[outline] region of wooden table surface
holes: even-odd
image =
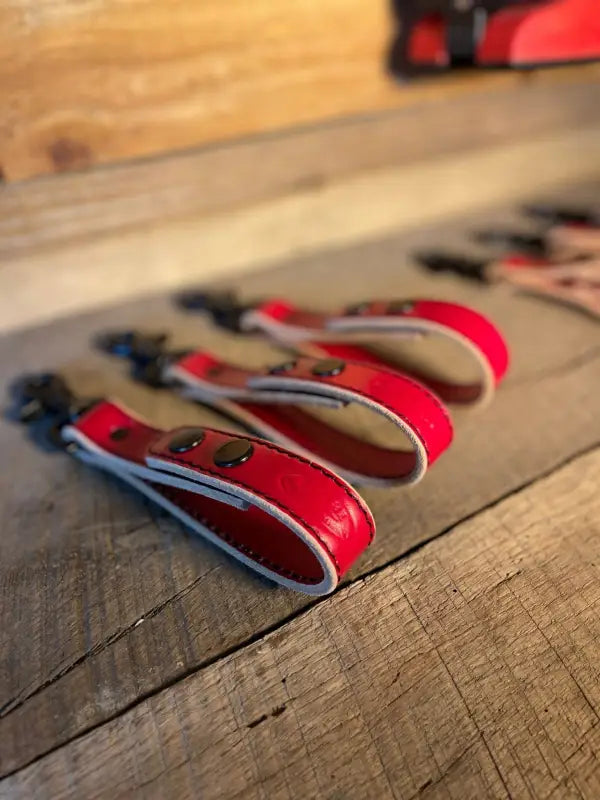
[[[0,797],[22,800],[33,798],[326,798],[469,799],[473,798],[600,798],[600,325],[580,313],[508,291],[424,276],[407,262],[406,252],[433,239],[429,229],[305,256],[238,280],[245,297],[283,294],[321,308],[370,296],[436,295],[474,304],[503,327],[513,352],[512,370],[491,406],[480,412],[456,411],[456,443],[416,488],[364,492],[377,520],[378,538],[334,596],[316,601],[270,585],[234,563],[112,479],[56,453],[41,451],[23,428],[4,418],[0,423],[2,462],[0,565]],[[276,359],[278,354],[257,342],[243,343],[199,318],[179,314],[165,296],[147,296],[117,306],[6,334],[0,340],[1,391],[22,371],[62,367],[81,391],[115,393],[158,425],[215,421],[209,412],[130,382],[125,365],[89,352],[90,336],[99,329],[126,325],[173,329],[176,343],[219,347],[231,356]],[[436,228],[436,238],[447,241],[475,222],[471,219]]]

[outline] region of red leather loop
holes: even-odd
[[[148,426],[114,403],[105,401],[96,405],[76,422],[63,429],[63,439],[76,445],[74,453],[81,460],[108,471],[124,480],[164,507],[197,532],[261,574],[285,586],[310,594],[324,594],[333,590],[342,576],[373,539],[375,529],[372,515],[363,500],[347,483],[330,471],[276,445],[248,436],[239,436],[218,430],[204,429],[200,443],[185,452],[172,452],[171,443],[176,435],[190,429],[179,429],[167,433]],[[224,444],[239,440],[252,444],[251,457],[235,466],[216,466],[215,455]]]
[[[503,260],[495,265],[494,274],[516,288],[527,291],[532,294],[556,300],[583,310],[595,317],[600,317],[600,249],[597,255],[590,254],[583,258],[572,258],[564,261],[550,260],[540,263],[538,259],[530,261],[526,260],[517,261],[513,258]]]
[[[569,224],[571,225],[564,224],[555,226],[549,230],[547,235],[553,249],[559,254],[571,254],[584,253],[596,256],[600,256],[600,226]]]
[[[389,364],[382,357],[371,352],[363,343],[384,337],[443,336],[460,344],[476,359],[481,375],[481,381],[472,384],[448,383],[428,374],[410,370],[422,382],[429,386],[444,400],[451,402],[470,402],[487,400],[507,371],[509,359],[506,343],[497,328],[485,317],[472,309],[453,303],[429,300],[414,300],[401,304],[379,301],[364,303],[354,309],[330,315],[301,310],[284,301],[272,299],[245,313],[241,325],[247,330],[259,329],[279,342],[313,355],[318,352],[365,362],[374,365]]]
[[[317,459],[354,483],[380,485],[417,482],[452,441],[452,426],[446,410],[440,401],[423,386],[393,370],[345,360],[339,374],[318,375],[319,359],[301,357],[284,365],[284,369],[267,372],[250,371],[218,360],[208,353],[198,352],[186,356],[168,367],[162,379],[173,380],[185,396],[209,404],[261,435]],[[378,446],[332,426],[300,406],[307,404],[345,406],[352,403],[362,405],[384,417],[405,432],[414,448],[410,451]]]

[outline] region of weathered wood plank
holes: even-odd
[[[5,774],[118,713],[132,703],[268,629],[304,607],[306,599],[270,587],[183,532],[181,528],[105,477],[87,470],[59,454],[43,454],[25,440],[24,431],[2,419],[0,437],[5,469],[1,494],[0,587],[2,680],[0,684],[0,769]],[[373,491],[365,493],[378,519],[378,540],[352,574],[354,578],[376,569],[600,440],[597,400],[600,390],[600,329],[592,320],[569,310],[524,297],[444,279],[435,281],[402,264],[407,249],[431,241],[430,229],[410,235],[299,259],[285,267],[247,276],[239,285],[245,297],[284,294],[319,306],[353,301],[363,296],[436,294],[468,301],[492,316],[505,330],[515,353],[510,378],[489,409],[480,414],[458,414],[456,444],[420,486],[410,491]],[[101,328],[137,324],[175,330],[180,345],[197,343],[235,357],[260,360],[281,358],[267,347],[219,333],[197,318],[178,315],[164,298],[146,298],[127,305],[0,338],[0,373],[6,384],[20,371],[66,365],[76,385],[94,395],[109,390],[159,425],[215,421],[207,412],[127,382],[124,367],[88,353],[90,335]],[[456,237],[456,223],[435,232],[447,242]]]
[[[428,161],[414,165],[375,171],[236,211],[212,216],[198,215],[81,243],[75,238],[59,248],[41,247],[29,254],[6,252],[0,266],[0,332],[115,303],[147,293],[174,290],[184,281],[204,281],[229,275],[237,282],[240,274],[260,269],[303,253],[332,249],[436,223],[454,215],[468,215],[466,226],[482,209],[509,201],[514,205],[563,190],[564,185],[597,179],[600,174],[600,128],[594,126],[512,144]],[[388,291],[393,270],[385,276],[384,289]],[[543,164],[543,168],[531,170],[532,164]],[[435,236],[443,236],[443,226]]]
[[[548,135],[569,127],[583,129],[600,120],[600,81],[597,73],[575,72],[570,80],[548,81],[539,79],[513,82],[490,94],[483,90],[411,105],[400,110],[333,121],[329,124],[214,146],[171,156],[56,176],[51,184],[45,179],[7,184],[0,193],[0,255],[7,258],[53,246],[81,241],[93,236],[184,217],[209,214],[294,192],[310,190],[360,171],[405,164],[440,155]]]
[[[399,107],[483,87],[488,91],[524,82],[528,77],[503,74],[489,74],[429,83],[417,91],[400,86],[385,73],[386,52],[393,33],[388,4],[382,0],[365,5],[361,0],[289,0],[284,6],[272,0],[257,0],[243,5],[215,0],[179,0],[176,11],[157,0],[13,0],[0,8],[0,86],[5,112],[0,131],[0,166],[5,177],[11,180],[168,151],[337,117]],[[560,73],[550,73],[541,80],[562,80]],[[571,71],[563,70],[564,80],[571,80]],[[579,73],[597,74],[593,67]]]
[[[147,798],[363,798],[493,800],[504,798],[597,798],[600,791],[599,740],[600,542],[600,451],[596,450],[481,514],[405,560],[338,593],[264,639],[221,660],[143,702],[121,716],[5,780],[0,787],[10,798],[120,798],[136,793]]]

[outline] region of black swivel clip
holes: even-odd
[[[596,211],[575,207],[566,207],[556,206],[549,204],[532,204],[534,205],[525,206],[523,210],[526,214],[550,225],[580,225],[594,227],[600,227],[600,211]]]
[[[551,256],[551,248],[545,236],[533,233],[529,233],[517,232],[498,228],[500,229],[491,229],[474,232],[473,237],[478,243],[503,250],[513,250],[521,254],[534,258],[547,258]]]
[[[163,387],[167,385],[163,377],[165,369],[173,362],[182,358],[190,352],[189,350],[169,350],[166,346],[168,335],[163,333],[151,334],[134,331],[108,331],[96,337],[96,345],[104,352],[129,359],[132,363],[132,371],[134,379],[156,388]]]
[[[85,412],[98,403],[100,399],[81,398],[76,396],[62,377],[55,373],[41,373],[24,376],[13,385],[11,390],[15,406],[11,415],[24,423],[43,423],[44,439],[54,447],[68,450],[72,445],[67,445],[62,439],[60,432],[64,426],[75,421]]]
[[[450,272],[470,279],[484,282],[487,280],[486,275],[486,269],[487,263],[481,260],[448,254],[436,251],[418,252],[414,256],[417,262],[432,272]]]
[[[248,304],[243,304],[238,301],[234,292],[230,291],[210,292],[199,290],[189,290],[183,292],[176,297],[176,302],[181,308],[191,311],[203,311],[209,314],[216,325],[229,331],[239,333],[243,332],[241,325],[241,318],[245,312],[255,307],[256,303]]]

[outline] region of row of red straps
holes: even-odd
[[[276,299],[247,308],[239,319],[239,330],[265,335],[294,354],[286,362],[261,370],[251,370],[200,351],[165,360],[160,380],[188,398],[210,405],[256,435],[204,428],[185,427],[166,432],[151,427],[114,401],[99,401],[60,429],[60,436],[77,459],[113,473],[162,506],[195,531],[259,573],[284,586],[316,596],[330,592],[374,538],[375,524],[370,509],[353,486],[409,484],[418,481],[451,444],[453,433],[446,402],[487,403],[508,369],[508,351],[502,335],[486,317],[462,305],[428,300],[365,302],[329,315],[307,311]],[[476,379],[466,382],[447,380],[421,370],[417,376],[397,367],[375,347],[385,340],[413,342],[438,339],[450,342],[470,357]],[[362,406],[402,433],[408,446],[402,449],[379,445],[330,423],[318,408],[341,410],[353,404]]]

